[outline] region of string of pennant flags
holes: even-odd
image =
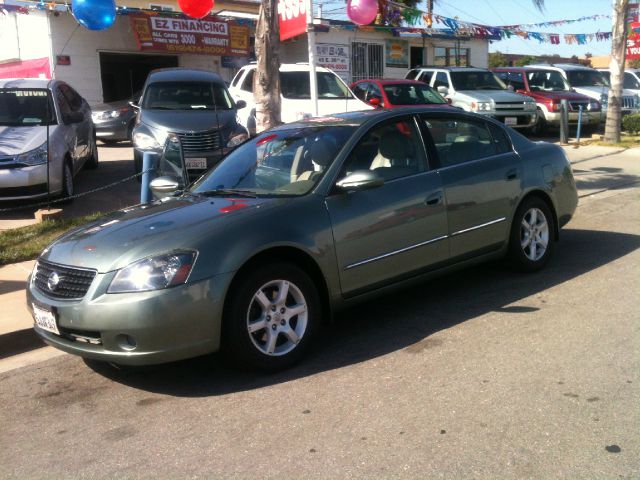
[[[497,41],[514,37],[557,45],[563,40],[567,44],[583,45],[594,41],[609,41],[612,36],[612,32],[574,33],[563,34],[532,31],[528,28],[545,28],[601,19],[610,19],[610,15],[597,14],[578,18],[536,23],[492,26],[469,22],[437,14],[433,14],[389,0],[381,0],[381,8],[387,20],[392,19],[395,25],[384,25],[376,24],[368,25],[342,24],[329,26],[334,29],[366,31],[390,31],[394,37],[416,34],[424,36],[450,36],[468,38],[479,38]],[[70,5],[66,3],[48,2],[41,0],[37,2],[16,0],[5,0],[5,4],[0,4],[0,13],[16,13],[27,14],[33,10],[45,10],[61,12],[70,12]],[[152,15],[172,16],[180,15],[180,12],[168,12],[117,6],[117,15],[124,15],[137,12]],[[321,25],[315,25],[316,31],[325,30]],[[246,23],[255,23],[249,19],[239,19]],[[434,23],[446,28],[433,28]],[[398,25],[405,22],[406,26]]]

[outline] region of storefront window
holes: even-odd
[[[434,64],[437,66],[469,66],[469,48],[443,47],[434,47]]]
[[[448,61],[447,50],[449,49],[442,47],[435,47],[434,52],[434,64],[437,66],[445,66],[449,65]]]

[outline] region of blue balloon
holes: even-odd
[[[116,16],[116,5],[114,0],[72,0],[72,12],[78,23],[90,30],[103,30],[109,28],[114,23]]]

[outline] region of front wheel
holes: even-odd
[[[539,270],[548,262],[554,248],[554,239],[555,227],[550,209],[544,201],[536,197],[530,197],[521,204],[515,215],[510,233],[509,258],[514,267],[522,271],[531,272]]]
[[[542,136],[546,133],[548,126],[544,114],[541,109],[538,108],[536,114],[536,121],[534,125],[530,128],[530,132],[535,136]]]
[[[320,324],[321,308],[318,292],[313,282],[307,274],[297,266],[285,263],[275,263],[261,266],[243,276],[235,285],[223,322],[223,351],[234,360],[243,366],[266,371],[277,371],[288,367],[300,360],[309,348]]]
[[[61,198],[64,200],[63,203],[69,203],[73,200],[74,190],[74,180],[71,167],[70,165],[70,161],[65,161],[64,163],[62,175],[62,191]]]
[[[88,158],[85,163],[85,167],[88,169],[94,169],[98,167],[99,161],[99,154],[98,150],[96,136],[94,132],[90,144],[90,154]]]

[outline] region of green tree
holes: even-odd
[[[488,62],[489,68],[508,66],[508,61],[506,56],[500,51],[489,53],[489,60]]]
[[[521,67],[524,66],[529,65],[529,64],[538,62],[538,61],[537,57],[529,55],[527,55],[520,58],[521,59],[515,61],[513,65]]]

